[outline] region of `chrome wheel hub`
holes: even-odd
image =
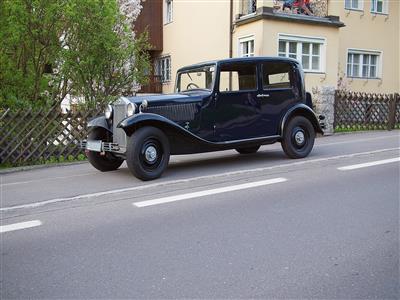
[[[297,131],[294,137],[297,144],[299,145],[303,144],[305,140],[305,136],[303,132],[301,131]]]
[[[145,153],[145,158],[148,162],[152,163],[152,162],[156,161],[157,157],[157,151],[155,147],[154,146],[150,146],[146,148]]]

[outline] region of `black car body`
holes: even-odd
[[[83,141],[83,146],[87,151],[90,162],[101,171],[117,169],[126,158],[129,168],[135,176],[144,180],[155,179],[161,175],[168,163],[170,154],[186,154],[231,149],[235,149],[240,153],[252,153],[257,151],[260,146],[280,141],[286,154],[294,159],[307,156],[312,149],[316,132],[323,133],[320,120],[312,110],[311,96],[306,91],[304,85],[304,74],[298,61],[292,59],[277,57],[252,57],[221,60],[193,65],[179,69],[177,73],[177,80],[174,94],[128,97],[122,97],[107,108],[105,116],[97,117],[88,123],[89,131],[88,141]]]

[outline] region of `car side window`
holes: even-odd
[[[256,90],[257,86],[256,65],[252,63],[238,63],[234,64],[229,64],[221,65],[220,73],[219,90],[221,92],[230,92],[250,90]]]
[[[282,62],[267,62],[262,64],[262,69],[263,89],[286,88],[290,88],[294,87],[294,76],[292,68],[290,64]]]

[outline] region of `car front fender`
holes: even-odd
[[[204,140],[190,132],[176,123],[160,115],[151,113],[140,113],[135,115],[134,115],[123,120],[116,126],[123,129],[127,135],[130,135],[137,129],[144,126],[153,126],[158,128],[162,130],[168,130],[185,136],[202,142],[208,142]]]
[[[141,113],[122,120],[117,126],[118,127],[123,129],[128,136],[130,136],[138,129],[145,126],[153,126],[158,128],[166,134],[170,140],[171,146],[171,154],[183,154],[198,153],[210,151],[233,149],[236,147],[245,147],[269,143],[276,141],[280,136],[271,136],[252,139],[218,142],[214,142],[206,140],[194,134],[182,127],[178,124],[160,115],[149,113]]]
[[[303,116],[309,120],[312,124],[316,132],[319,133],[323,134],[323,131],[321,127],[318,119],[314,111],[308,106],[304,104],[297,104],[289,109],[282,118],[281,123],[279,135],[282,136],[284,132],[286,125],[287,127],[288,122],[292,117],[300,115]]]
[[[112,129],[109,125],[105,116],[99,116],[92,119],[87,123],[87,127],[89,130],[95,128],[103,128],[112,133]]]

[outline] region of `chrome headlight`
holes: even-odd
[[[105,115],[106,119],[110,119],[112,115],[113,109],[111,105],[109,103],[106,107],[105,111]]]
[[[143,100],[140,106],[139,107],[139,112],[142,113],[142,111],[146,109],[148,106],[148,102],[147,100]]]
[[[126,112],[127,117],[129,117],[133,115],[134,114],[135,114],[137,107],[135,103],[130,103],[127,105]]]

